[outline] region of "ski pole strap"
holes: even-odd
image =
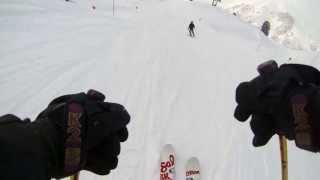
[[[288,180],[288,162],[287,145],[287,141],[285,137],[280,135],[279,136],[280,147],[281,161],[281,168],[282,176],[282,180]]]
[[[72,174],[78,172],[81,168],[81,148],[82,144],[81,133],[81,127],[82,127],[80,119],[83,113],[83,109],[81,105],[76,103],[70,103],[67,108],[68,108],[67,115],[68,113],[68,119],[66,132],[65,149],[64,169],[65,173]]]

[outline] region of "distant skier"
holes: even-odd
[[[218,2],[221,2],[221,0],[213,0],[212,2],[212,6],[217,6]]]
[[[267,36],[268,36],[270,31],[271,25],[269,21],[265,21],[261,27],[261,31]]]
[[[195,37],[195,33],[194,32],[195,26],[193,22],[194,21],[191,21],[188,27],[189,33],[189,34],[191,37]]]
[[[128,132],[126,126],[131,118],[126,110],[122,105],[114,103],[104,102],[105,96],[97,91],[91,90],[86,94],[82,93],[62,96],[55,99],[50,103],[46,109],[39,114],[35,121],[26,120],[22,120],[14,115],[8,114],[0,117],[0,180],[49,180],[52,178],[61,178],[69,176],[83,170],[87,170],[100,175],[104,175],[109,174],[111,170],[116,168],[118,163],[118,156],[120,152],[120,143],[125,141],[128,137]]]
[[[313,67],[307,65],[297,64],[283,64],[279,68],[275,61],[270,61],[262,64],[258,67],[259,75],[250,81],[240,83],[236,90],[236,101],[238,105],[235,110],[234,114],[235,118],[242,122],[251,117],[250,125],[254,135],[252,143],[256,147],[265,145],[271,138],[275,134],[282,135],[290,140],[294,140],[297,147],[312,152],[320,152],[320,72]]]

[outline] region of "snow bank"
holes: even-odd
[[[240,0],[223,0],[221,6],[229,12],[232,13],[236,13],[241,19],[254,25],[260,28],[264,21],[268,21],[271,22],[271,26],[270,37],[274,40],[290,48],[298,50],[305,50],[318,51],[320,47],[320,38],[318,35],[320,28],[320,24],[314,19],[320,15],[316,12],[319,10],[313,8],[320,6],[319,2],[311,1],[294,1],[288,0],[284,1],[268,0],[254,0],[250,1]]]

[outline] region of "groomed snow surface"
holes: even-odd
[[[189,157],[196,156],[200,160],[203,180],[281,180],[278,138],[275,136],[267,146],[260,148],[253,148],[251,144],[252,135],[248,123],[237,122],[233,117],[233,110],[235,106],[234,95],[237,84],[250,79],[257,75],[255,69],[258,64],[266,60],[275,59],[280,63],[302,63],[320,67],[320,57],[315,53],[290,50],[264,36],[258,29],[219,9],[212,7],[210,3],[181,0],[119,0],[115,1],[115,12],[113,17],[112,1],[93,0],[74,0],[67,2],[60,0],[0,0],[0,92],[0,114],[13,113],[23,118],[27,117],[34,118],[53,98],[64,94],[75,93],[93,88],[106,94],[107,100],[124,104],[132,116],[132,120],[129,126],[130,136],[128,141],[123,144],[118,168],[107,176],[97,176],[89,172],[81,172],[80,179],[95,180],[99,179],[116,180],[159,180],[159,153],[164,144],[173,144],[177,154],[177,180],[184,179],[184,165]],[[297,149],[291,141],[289,145],[289,180],[314,180],[319,178],[320,156]],[[186,25],[192,20],[196,23],[196,38],[189,38]],[[91,9],[94,4],[96,9]]]

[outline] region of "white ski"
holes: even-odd
[[[200,180],[200,165],[199,160],[195,157],[193,157],[189,159],[186,164],[185,167],[186,176],[186,180]]]
[[[175,152],[173,146],[170,144],[168,144],[163,147],[163,148],[160,155],[160,180],[175,180]]]

